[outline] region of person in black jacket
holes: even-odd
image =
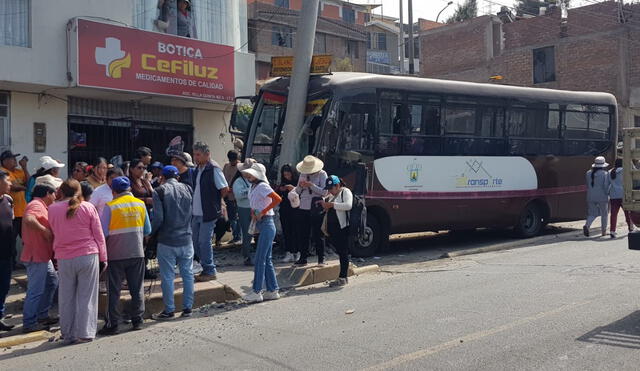
[[[288,197],[290,191],[294,190],[298,182],[298,174],[290,164],[284,164],[281,169],[280,185],[276,189],[277,193],[282,199],[279,210],[280,221],[282,226],[284,246],[286,254],[283,260],[285,263],[298,261],[299,257],[299,250],[295,242],[297,239],[297,219],[296,215],[298,210],[292,207]]]

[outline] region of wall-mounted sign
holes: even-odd
[[[293,69],[294,57],[290,56],[286,56],[282,57],[271,57],[271,76],[276,77],[280,77],[291,76]],[[313,56],[310,71],[311,74],[326,74],[330,72],[330,68],[332,61],[332,55],[317,55]]]
[[[77,19],[77,84],[81,86],[194,98],[217,101],[234,101],[234,48],[230,46],[220,45],[187,38],[152,32],[82,19]]]
[[[34,152],[39,153],[46,152],[46,124],[39,122],[34,122],[33,126],[34,138]]]

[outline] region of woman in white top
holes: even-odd
[[[331,244],[339,255],[340,263],[340,271],[338,279],[330,284],[330,286],[343,286],[348,283],[349,251],[350,240],[349,227],[349,213],[352,208],[353,199],[352,192],[344,186],[344,182],[336,176],[333,175],[327,178],[325,188],[329,193],[327,200],[321,203],[326,212],[327,228],[328,239]]]
[[[601,218],[601,228],[602,236],[606,236],[609,206],[609,198],[610,178],[607,170],[608,164],[603,156],[597,156],[594,161],[591,170],[587,171],[585,179],[587,187],[587,216],[586,223],[583,227],[583,232],[586,237],[589,237],[590,227],[594,220],[599,217]]]
[[[609,171],[610,183],[609,193],[611,213],[610,216],[610,234],[611,238],[617,238],[616,230],[617,218],[619,211],[622,207],[622,200],[624,195],[623,182],[623,176],[622,159],[616,159],[614,166],[614,168]],[[633,224],[630,218],[630,212],[623,209],[626,221],[630,232],[633,231]]]
[[[253,288],[252,292],[244,298],[247,302],[252,303],[261,302],[264,300],[275,300],[280,298],[278,291],[279,289],[276,277],[275,269],[272,262],[272,247],[276,232],[274,220],[275,213],[272,209],[282,201],[281,197],[268,185],[266,174],[266,169],[262,164],[256,163],[249,168],[241,171],[246,178],[252,185],[249,194],[249,199],[252,221],[256,223],[256,228],[259,233],[255,257]],[[262,293],[263,284],[266,284],[267,292]]]

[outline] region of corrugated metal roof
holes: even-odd
[[[192,124],[192,109],[188,108],[183,108],[143,104],[135,104],[131,102],[101,100],[73,97],[69,97],[68,114],[73,115],[110,118],[115,119],[130,119],[144,121],[149,121],[171,123]]]

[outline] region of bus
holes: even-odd
[[[279,154],[283,145],[294,145],[299,160],[309,153],[323,159],[327,173],[343,177],[348,185],[361,184],[368,211],[366,231],[353,246],[352,255],[369,256],[386,247],[391,234],[416,232],[484,228],[510,228],[523,238],[539,234],[548,223],[579,220],[585,217],[585,171],[589,169],[595,156],[605,156],[610,164],[614,160],[617,140],[617,105],[615,97],[609,93],[567,91],[409,77],[346,72],[310,77],[304,125],[295,143],[281,142],[290,78],[276,78],[262,86],[249,116],[242,120],[232,119],[232,130],[245,136],[244,156],[254,158],[265,165],[272,180],[276,181],[280,165]]]

